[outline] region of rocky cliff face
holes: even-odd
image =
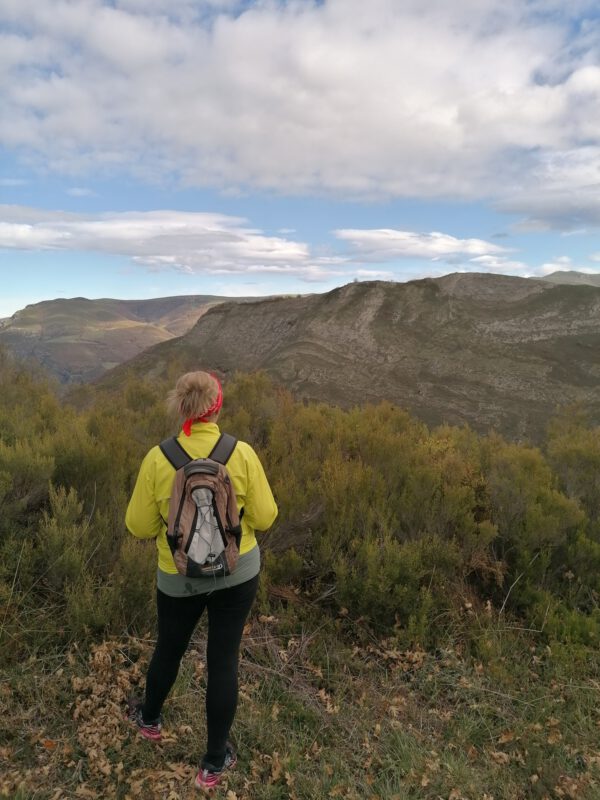
[[[559,406],[580,401],[600,423],[600,287],[570,286],[490,274],[454,274],[443,278],[400,283],[374,282],[350,284],[323,295],[269,299],[242,305],[226,303],[210,309],[186,335],[149,349],[127,366],[144,374],[161,374],[174,359],[185,369],[207,367],[227,371],[264,369],[299,396],[348,406],[386,399],[403,406],[430,424],[467,423],[481,432],[494,428],[516,438],[541,436],[547,420]],[[119,380],[119,370],[109,380]]]

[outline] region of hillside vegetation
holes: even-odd
[[[227,382],[221,428],[250,442],[261,456],[281,511],[275,527],[261,538],[264,564],[260,597],[246,633],[241,671],[241,699],[235,731],[242,761],[222,793],[228,800],[333,797],[376,800],[511,800],[568,798],[595,800],[600,790],[600,662],[600,430],[574,409],[550,422],[543,448],[514,444],[497,435],[479,436],[467,427],[428,427],[391,403],[359,404],[349,410],[296,401],[265,374],[237,375]],[[167,735],[158,750],[133,736],[121,716],[125,696],[140,689],[154,635],[154,545],[137,542],[123,530],[124,511],[143,454],[174,429],[164,412],[164,396],[174,377],[146,382],[132,378],[110,394],[82,386],[65,402],[3,352],[0,364],[0,687],[0,795],[15,798],[147,797],[192,798],[193,767],[201,748],[204,658],[202,630],[194,639],[165,712]]]
[[[183,296],[131,301],[108,299],[90,300],[85,298],[57,299],[30,305],[7,319],[0,321],[0,343],[20,358],[28,358],[40,365],[61,383],[76,383],[92,380],[124,361],[133,357],[151,345],[171,339],[186,332],[208,308],[224,299],[211,296]]]
[[[441,278],[398,283],[377,281],[350,284],[322,295],[268,299],[243,305],[224,303],[208,311],[186,335],[155,346],[105,376],[105,385],[120,385],[125,375],[165,377],[174,361],[187,370],[207,361],[230,375],[242,365],[245,371],[263,370],[299,397],[349,408],[367,401],[377,403],[383,399],[401,406],[429,425],[465,423],[482,433],[495,429],[512,439],[542,441],[548,419],[556,414],[558,404],[581,403],[595,423],[600,423],[600,287],[556,285],[548,282],[488,274],[455,274]]]

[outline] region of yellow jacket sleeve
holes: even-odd
[[[125,522],[128,529],[135,537],[143,539],[155,538],[166,528],[166,524],[161,516],[156,498],[155,485],[156,459],[154,449],[149,451],[142,462],[135,486],[126,513]]]
[[[250,445],[246,443],[239,443],[247,453],[246,457],[247,477],[247,484],[243,519],[252,530],[264,531],[270,528],[277,516],[278,510],[269,484],[260,460]]]

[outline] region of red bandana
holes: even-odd
[[[220,382],[216,376],[212,375],[218,386],[218,392],[217,397],[213,404],[200,416],[195,418],[189,418],[185,420],[182,426],[182,430],[188,438],[191,434],[191,428],[194,423],[199,422],[206,422],[208,417],[209,417],[221,410],[223,399],[222,387]]]

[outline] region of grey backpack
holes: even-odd
[[[167,528],[167,538],[178,572],[188,577],[209,577],[229,575],[235,570],[239,556],[241,528],[235,493],[226,465],[237,443],[236,438],[223,433],[207,458],[192,459],[174,436],[159,444],[162,452],[176,470],[169,505]]]

